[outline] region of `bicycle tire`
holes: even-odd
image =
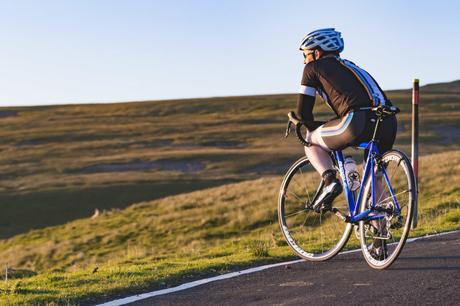
[[[343,222],[330,211],[324,214],[313,211],[315,210],[305,209],[305,203],[311,199],[319,184],[318,175],[311,165],[307,157],[302,157],[291,166],[284,177],[280,189],[278,203],[278,219],[281,230],[286,241],[293,251],[300,257],[306,260],[313,261],[324,261],[336,256],[347,242],[350,236],[353,226],[352,224]],[[292,211],[293,208],[298,209],[298,211]],[[342,205],[346,206],[345,201]]]
[[[416,185],[412,167],[408,157],[403,153],[397,150],[392,150],[385,153],[381,159],[385,166],[385,170],[392,189],[394,193],[394,197],[392,197],[386,179],[382,178],[385,182],[379,199],[376,199],[376,205],[394,211],[396,206],[393,202],[396,200],[400,208],[400,219],[397,212],[384,212],[380,214],[386,216],[378,221],[359,221],[359,238],[363,255],[368,265],[375,269],[386,269],[398,258],[404,246],[410,231],[416,197]],[[370,176],[366,183],[364,192],[360,206],[360,212],[364,211],[370,207]],[[380,248],[381,254],[377,254],[372,250],[374,244],[380,243],[379,247],[387,248],[387,252]],[[374,238],[383,236],[387,237],[386,239]]]

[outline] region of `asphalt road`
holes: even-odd
[[[215,282],[193,288],[140,301],[128,305],[327,305],[460,305],[460,232],[446,235],[419,240],[406,245],[401,255],[389,269],[381,271],[374,270],[367,266],[360,252],[340,255],[329,261],[320,263],[304,262],[270,269],[230,279]]]

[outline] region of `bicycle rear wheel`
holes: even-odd
[[[409,234],[414,206],[416,199],[416,186],[413,171],[409,160],[405,154],[395,149],[384,154],[381,160],[381,164],[384,169],[384,174],[379,178],[376,176],[376,188],[381,188],[378,196],[376,192],[376,208],[381,211],[377,211],[373,214],[379,214],[384,217],[370,221],[359,221],[359,232],[361,247],[365,260],[372,268],[379,269],[384,269],[390,266],[398,257],[404,245]],[[361,213],[371,207],[371,182],[369,177],[366,183],[364,192],[360,207]],[[378,183],[382,187],[377,187]]]
[[[316,172],[309,162],[307,157],[303,157],[296,161],[287,172],[283,180],[280,190],[278,204],[278,214],[280,227],[285,239],[289,245],[297,255],[304,259],[312,261],[323,261],[331,258],[337,254],[348,241],[353,225],[342,221],[331,212],[319,213],[310,208],[315,194],[321,180]],[[347,205],[344,196],[340,195],[334,202],[333,206],[343,211],[347,211]]]

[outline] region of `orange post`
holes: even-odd
[[[412,166],[414,171],[416,187],[416,193],[415,206],[413,218],[412,223],[412,228],[415,229],[418,223],[418,197],[419,167],[418,159],[419,151],[419,95],[419,79],[413,79],[412,100],[412,149],[411,156]]]

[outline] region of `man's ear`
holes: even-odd
[[[321,58],[319,57],[323,54],[322,53],[321,51],[317,49],[318,50],[313,51],[315,52],[315,57],[316,59]]]

